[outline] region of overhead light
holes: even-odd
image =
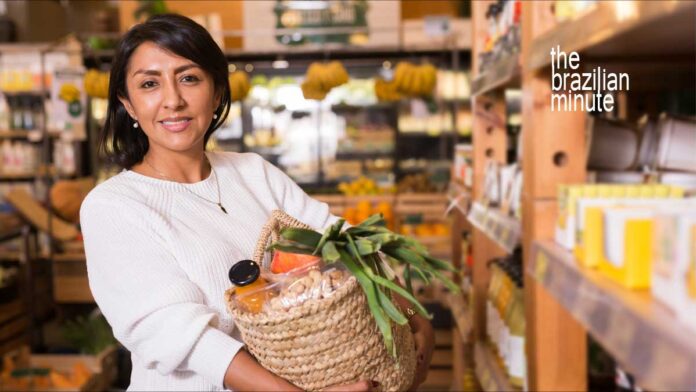
[[[254,66],[251,64],[246,64],[245,67],[246,72],[250,72],[249,73],[253,71],[254,70]]]
[[[289,62],[285,60],[276,60],[272,62],[272,68],[277,69],[285,69],[289,68]]]
[[[383,62],[382,66],[383,68],[388,70],[389,69],[392,67],[392,63],[389,61],[387,60]]]
[[[229,64],[228,67],[228,72],[235,72],[237,70],[237,66],[234,64]]]

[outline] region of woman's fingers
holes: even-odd
[[[375,390],[379,386],[379,382],[362,380],[357,382],[348,384],[332,386],[324,389],[324,391],[329,392],[365,392]]]

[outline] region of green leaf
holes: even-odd
[[[351,256],[344,249],[338,249],[339,253],[341,257],[341,261],[356,278],[363,288],[367,298],[368,306],[384,339],[384,343],[388,351],[394,358],[396,355],[396,349],[394,343],[390,322],[385,315],[383,310],[380,306],[374,286],[370,280],[362,270],[355,263]]]
[[[387,294],[385,294],[375,283],[375,290],[378,296],[378,299],[383,309],[388,316],[395,322],[399,325],[404,325],[408,323],[408,320],[399,310],[393,303]]]
[[[322,258],[327,262],[332,263],[340,260],[340,255],[337,249],[336,245],[334,241],[327,241],[325,245],[323,246],[322,251]]]
[[[360,255],[365,256],[373,254],[379,251],[381,245],[367,239],[359,238],[354,240],[354,244],[356,247]]]
[[[435,268],[440,270],[444,270],[452,272],[456,272],[456,268],[450,263],[427,255],[420,255]]]
[[[410,265],[406,265],[404,271],[403,276],[406,286],[408,293],[412,295],[413,293],[412,283],[411,278],[411,269]]]
[[[388,280],[377,275],[374,279],[375,283],[379,284],[393,291],[401,296],[410,302],[415,306],[417,311],[422,315],[429,319],[433,317],[428,314],[427,310],[423,307],[413,295],[400,286],[394,282]]]
[[[322,236],[321,234],[313,230],[304,229],[298,228],[284,228],[280,233],[281,238],[300,243],[315,250]]]
[[[436,270],[432,272],[445,286],[449,290],[454,293],[459,293],[460,289],[460,287],[455,283],[447,277],[445,276],[440,272]]]
[[[383,227],[387,225],[381,214],[373,214],[365,220],[357,225],[363,227],[368,226],[372,226],[374,225]]]
[[[334,224],[327,228],[321,237],[313,253],[315,255],[320,254],[321,250],[325,243],[329,240],[337,240],[341,229],[345,222],[345,219],[338,219]]]
[[[364,237],[368,240],[378,243],[382,245],[393,245],[402,240],[396,234],[392,233],[379,233]]]
[[[282,240],[277,242],[270,245],[266,250],[279,250],[283,252],[291,253],[306,254],[313,254],[313,248],[307,247],[295,242],[284,240]]]

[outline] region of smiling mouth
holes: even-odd
[[[163,120],[158,122],[167,130],[175,132],[182,131],[188,127],[191,122],[191,118],[185,117],[181,117],[183,118],[171,119]]]

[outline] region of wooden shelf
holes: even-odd
[[[457,330],[461,338],[462,342],[466,342],[470,340],[469,336],[473,328],[473,322],[469,306],[465,301],[463,293],[456,294],[450,293],[447,299],[448,304],[453,317],[456,324]]]
[[[450,208],[452,208],[460,213],[465,216],[468,214],[471,197],[471,190],[467,188],[462,184],[455,181],[451,181],[448,188],[447,193],[447,197],[450,204]]]
[[[16,299],[12,301],[4,304],[0,304],[0,324],[3,324],[10,320],[19,316],[23,313],[23,305],[21,299]]]
[[[520,221],[517,220],[503,213],[498,208],[486,207],[477,202],[474,202],[468,214],[467,218],[472,225],[483,233],[508,253],[512,254],[520,242],[521,235],[522,231]]]
[[[518,389],[511,385],[505,371],[501,366],[497,358],[488,345],[482,342],[475,342],[474,353],[475,369],[477,377],[483,388],[486,392],[503,391],[518,391]]]
[[[514,86],[520,85],[520,77],[521,73],[519,55],[512,55],[504,58],[489,66],[487,71],[476,78],[472,82],[472,95],[481,95],[499,88]]]
[[[636,377],[638,385],[649,390],[696,390],[696,333],[680,323],[672,312],[651,297],[650,293],[627,290],[595,271],[580,267],[572,254],[551,241],[534,242],[533,253],[526,271],[539,283],[576,319],[584,326],[587,330],[618,362],[626,370]]]
[[[593,57],[619,57],[659,55],[664,56],[693,53],[696,39],[696,3],[689,1],[617,1],[613,2],[598,2],[595,8],[575,20],[563,22],[532,41],[528,62],[529,69],[535,70],[550,66],[550,50],[558,45],[565,52],[577,51]]]

